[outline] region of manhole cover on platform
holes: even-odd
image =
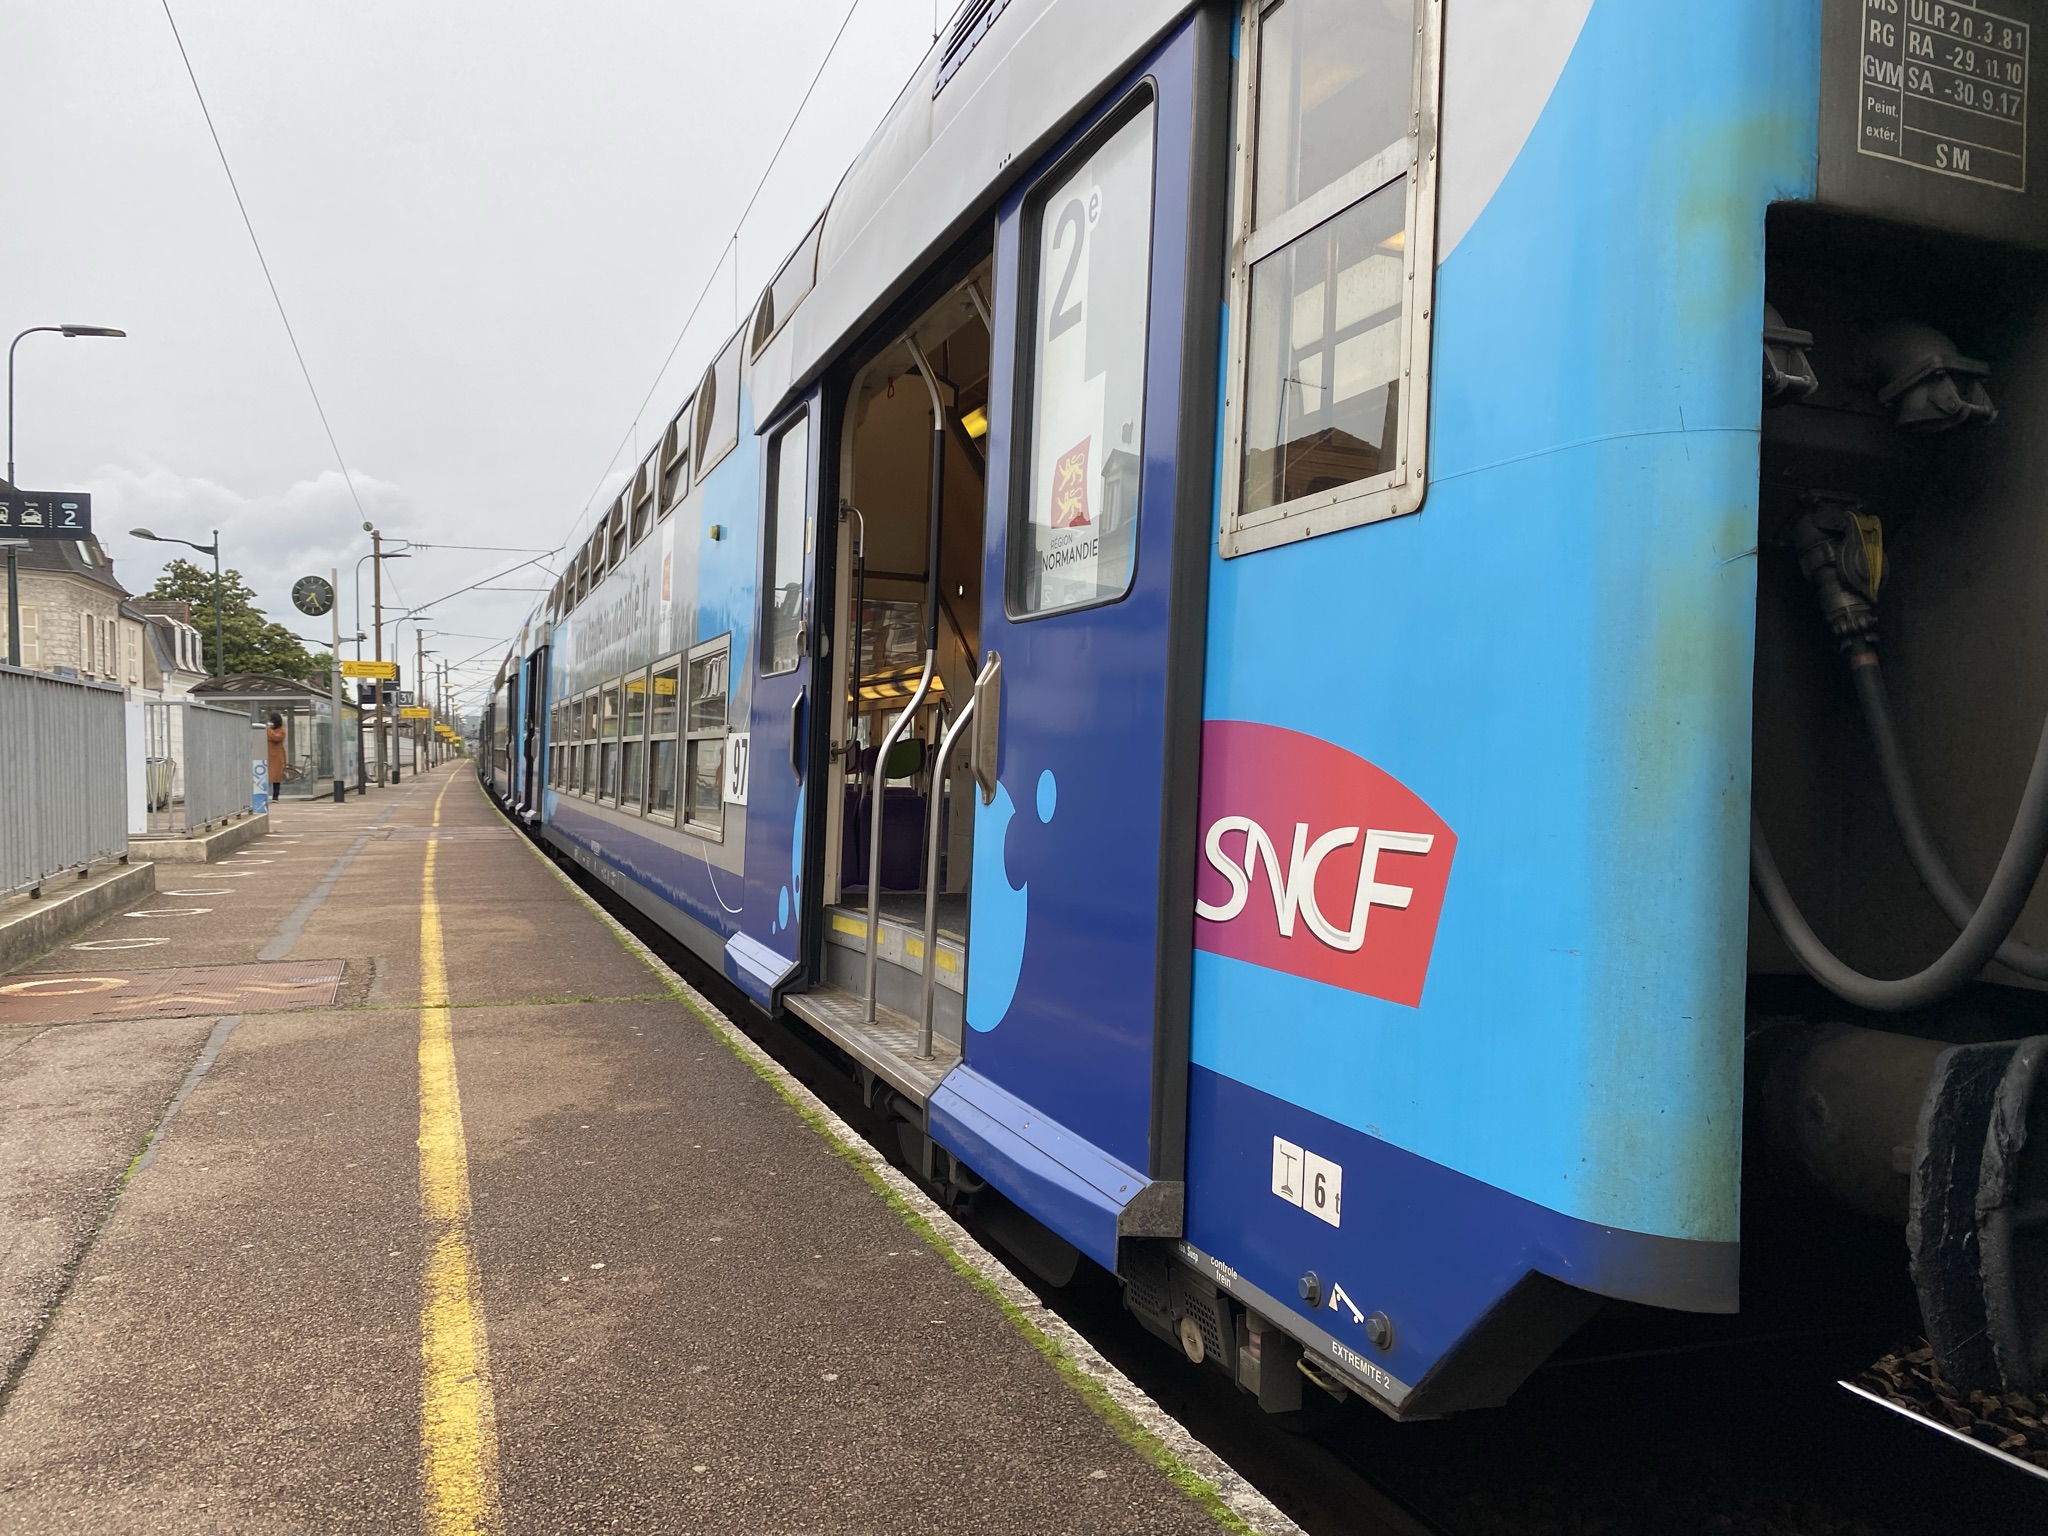
[[[322,1007],[333,1004],[344,969],[344,961],[332,960],[30,975],[0,981],[0,1026],[63,1023],[150,1017],[184,1017]]]

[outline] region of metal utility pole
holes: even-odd
[[[332,623],[331,664],[332,746],[332,798],[338,804],[346,799],[342,760],[343,732],[343,686],[341,672],[338,589],[339,585],[338,568],[332,568],[331,573],[334,599],[329,611]]]
[[[384,681],[381,677],[375,680],[376,714],[376,734],[380,783],[398,784],[399,780],[396,768],[394,751],[391,758],[386,758],[385,722],[386,718],[386,693]],[[371,526],[372,539],[374,660],[384,661],[381,598],[381,575],[383,559],[381,548],[381,532]]]
[[[415,682],[415,703],[423,701],[425,696],[423,636],[416,622],[415,628],[416,648]],[[420,761],[419,740],[415,725],[414,744],[414,768],[417,776]]]

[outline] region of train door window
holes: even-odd
[[[686,826],[722,838],[724,761],[728,713],[729,637],[723,637],[692,650],[687,667],[684,730],[684,804]]]
[[[739,377],[743,332],[732,338],[708,371],[699,390],[697,405],[696,472],[699,480],[736,445],[738,435]]]
[[[628,549],[627,536],[627,497],[623,493],[615,502],[609,514],[607,525],[607,539],[608,555],[605,569],[616,568],[622,561]]]
[[[653,669],[649,701],[647,807],[648,815],[671,823],[675,820],[677,764],[680,712],[680,666],[678,660],[671,660]]]
[[[648,674],[641,672],[626,677],[623,686],[623,705],[620,802],[622,807],[637,813],[643,806],[645,756],[646,746]]]
[[[807,414],[785,428],[771,444],[768,485],[768,514],[763,553],[762,675],[785,673],[797,667],[803,647],[807,488],[809,421]]]
[[[1440,0],[1250,0],[1244,24],[1248,53],[1241,75],[1236,262],[1233,274],[1222,551],[1226,557],[1418,510],[1423,498],[1429,317],[1434,266],[1434,157]]]
[[[1134,110],[1075,169],[1035,202],[1026,238],[1032,329],[1022,353],[1029,373],[1028,496],[1013,520],[1009,611],[1018,618],[1112,601],[1129,591],[1134,569],[1144,396],[1155,111],[1148,95],[1140,95]]]
[[[693,399],[683,406],[664,434],[662,474],[658,501],[659,517],[666,518],[687,492],[689,481],[689,461]]]
[[[600,797],[607,802],[616,802],[619,796],[620,780],[619,758],[621,713],[620,686],[616,681],[604,686],[600,694],[599,735],[600,749],[598,785]]]

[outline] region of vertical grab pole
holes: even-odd
[[[866,1022],[873,1023],[876,1017],[876,981],[879,944],[879,889],[884,788],[889,752],[926,697],[933,674],[934,652],[926,648],[920,681],[907,706],[891,725],[880,744],[873,773],[873,790],[866,922],[867,936],[864,989]]]
[[[926,644],[920,681],[909,703],[882,740],[873,774],[865,972],[865,1021],[872,1023],[877,1016],[876,983],[879,945],[879,889],[885,782],[889,752],[926,698],[933,679],[936,656],[946,416],[933,373],[913,334],[903,340],[927,389],[933,413],[933,435],[929,519]]]
[[[919,1059],[931,1059],[934,1053],[934,1017],[937,959],[937,910],[941,823],[944,805],[943,786],[950,755],[975,711],[978,698],[971,696],[944,736],[933,769],[932,805],[929,820],[922,960],[923,966],[921,998]]]

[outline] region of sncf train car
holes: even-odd
[[[1133,1313],[1277,1411],[1351,1392],[1404,1419],[1497,1403],[1597,1312],[1694,1317],[1893,1290],[1956,1383],[2037,1389],[2048,1372],[2048,908],[2032,897],[2048,825],[2048,155],[2030,93],[2040,0],[1245,0],[971,0],[929,54],[824,210],[588,536],[504,663],[480,756],[496,793],[544,839],[846,1065],[934,1188],[978,1204],[1021,1259],[1057,1281],[1085,1257],[1118,1275]]]

